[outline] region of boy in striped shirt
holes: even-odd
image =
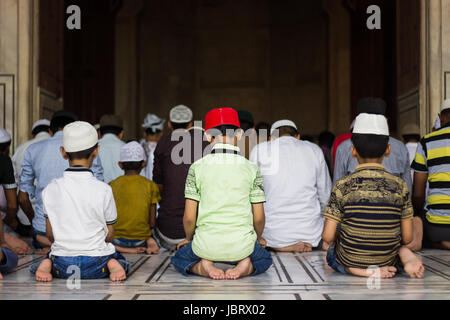
[[[387,172],[381,164],[384,157],[388,157],[390,153],[388,122],[384,116],[371,114],[360,114],[357,118],[352,138],[352,156],[358,159],[359,165],[354,173],[337,182],[333,190],[327,207],[324,212],[325,222],[322,238],[328,247],[327,260],[330,267],[341,273],[364,277],[378,276],[382,278],[390,278],[403,269],[413,278],[423,278],[424,268],[420,260],[405,246],[413,240],[413,210],[407,185],[403,180]],[[338,223],[341,230],[337,236]]]

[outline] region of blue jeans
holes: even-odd
[[[347,274],[347,272],[345,269],[345,267],[340,264],[336,261],[337,257],[337,255],[335,251],[335,244],[331,245],[333,246],[330,246],[327,252],[327,257],[326,257],[328,265],[334,270],[338,272],[343,274]]]
[[[3,254],[3,259],[0,263],[0,273],[4,274],[11,273],[18,263],[18,259],[17,255],[8,249],[2,247],[1,249]]]
[[[114,254],[106,256],[91,257],[85,256],[67,257],[47,256],[52,262],[52,275],[57,278],[66,279],[74,275],[77,267],[80,272],[81,279],[99,279],[108,277],[110,273],[107,267],[108,260],[116,259],[124,269],[127,274],[129,273],[130,267],[125,258],[120,253],[116,252]],[[34,275],[41,262],[40,261],[30,266],[30,272]]]
[[[177,251],[175,255],[171,258],[171,262],[177,271],[186,276],[190,275],[189,274],[188,270],[203,259],[199,257],[192,251],[192,242]],[[253,253],[249,257],[254,267],[254,271],[250,276],[254,276],[265,272],[272,264],[272,258],[269,252],[263,248],[262,249],[261,245],[256,241]],[[222,262],[225,263],[229,263],[231,262]],[[236,264],[238,263],[230,263],[232,264]]]
[[[146,240],[137,240],[121,238],[116,238],[118,239],[114,239],[112,243],[117,246],[129,248],[143,247],[147,247]]]

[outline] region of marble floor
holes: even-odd
[[[426,268],[424,279],[411,279],[406,275],[397,275],[394,279],[380,280],[379,285],[373,281],[369,283],[364,279],[336,273],[326,265],[325,252],[315,252],[302,254],[284,253],[273,254],[273,264],[266,274],[233,281],[215,281],[198,277],[185,277],[177,274],[170,262],[170,254],[166,252],[156,255],[125,255],[133,267],[127,281],[120,283],[111,283],[108,279],[96,280],[82,280],[79,287],[67,285],[67,281],[58,279],[50,283],[37,283],[28,270],[29,265],[43,258],[42,256],[24,256],[20,258],[19,265],[12,274],[6,275],[0,283],[0,300],[18,299],[33,300],[71,300],[75,299],[94,300],[166,300],[174,299],[181,300],[266,300],[347,300],[362,299],[403,300],[415,299],[422,300],[450,300],[450,252],[434,250],[426,250],[419,254]]]

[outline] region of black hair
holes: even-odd
[[[329,148],[331,148],[335,139],[335,135],[332,133],[328,131],[323,131],[319,136],[319,145],[322,146],[326,146]]]
[[[406,142],[407,143],[411,141],[420,141],[421,137],[420,135],[416,134],[410,134],[408,135],[404,135],[402,136],[403,138]]]
[[[192,122],[181,123],[177,123],[171,122],[171,123],[173,130],[182,129],[187,129],[189,125]]]
[[[122,162],[123,169],[124,171],[133,170],[137,170],[141,169],[141,168],[143,161],[133,162],[129,161],[131,162]]]
[[[379,158],[383,156],[387,149],[389,140],[389,136],[376,135],[370,134],[353,134],[351,140],[356,150],[361,157],[365,159],[375,159]]]
[[[1,143],[0,144],[0,153],[3,153],[9,146],[10,148],[11,142],[12,141],[7,141],[9,142]]]
[[[41,132],[48,132],[48,131],[50,128],[50,126],[44,125],[40,125],[36,127],[32,130],[32,134],[35,135],[36,135]]]
[[[260,132],[260,130],[266,130],[270,135],[270,131],[271,127],[269,123],[264,122],[260,122],[256,125],[255,129],[258,136],[259,136]]]
[[[162,130],[157,129],[153,130],[152,128],[146,128],[145,130],[146,134],[151,135],[157,134],[161,132]]]
[[[216,127],[215,127],[208,130],[207,133],[211,135],[211,136],[215,138],[219,136],[226,136],[230,138],[232,138],[236,135],[236,131],[239,130],[240,130],[240,128],[234,125],[221,125]]]
[[[285,136],[288,135],[294,137],[298,135],[299,134],[297,130],[294,127],[290,126],[282,126],[278,128],[277,127],[278,133],[277,135],[275,130],[275,132],[274,136],[277,137]]]
[[[61,116],[62,117],[57,117],[52,119],[50,124],[50,128],[53,133],[56,133],[59,129],[63,129],[66,125],[76,121],[74,119],[69,117]]]
[[[97,148],[98,144],[96,144],[96,145],[88,149],[76,152],[66,152],[68,156],[69,160],[73,161],[74,160],[83,160],[88,159],[95,150]]]
[[[302,135],[301,138],[302,141],[307,141],[313,143],[314,143],[314,137],[309,135]]]
[[[115,126],[103,126],[105,127],[100,127],[100,132],[102,136],[109,133],[109,134],[113,134],[117,136],[123,131],[123,128]]]
[[[241,129],[245,132],[250,129],[254,127],[254,124],[255,123],[244,120],[239,120]]]

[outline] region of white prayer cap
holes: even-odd
[[[46,119],[41,119],[37,121],[33,124],[32,129],[32,131],[39,126],[50,126],[50,121]]]
[[[191,109],[186,106],[182,105],[180,105],[171,109],[170,114],[170,121],[173,123],[186,123],[191,122],[193,118],[193,114]]]
[[[145,156],[145,152],[143,148],[138,142],[132,141],[121,147],[120,152],[120,162],[138,162],[146,160]]]
[[[351,124],[349,129],[350,129],[351,132],[354,128],[356,119],[354,119]]]
[[[1,129],[0,132],[0,143],[6,143],[11,141],[11,137],[9,133],[4,129]]]
[[[353,130],[353,134],[369,134],[378,135],[389,136],[389,129],[386,117],[382,115],[362,113],[356,117],[355,125]]]
[[[101,129],[100,128],[100,124],[98,123],[94,125],[94,128],[97,130]]]
[[[160,118],[157,116],[153,114],[147,114],[147,115],[144,120],[142,127],[147,129],[151,129],[154,131],[158,130],[162,131],[164,127],[165,120]]]
[[[296,125],[295,124],[295,123],[290,120],[279,120],[272,125],[271,130],[271,135],[273,135],[276,129],[280,128],[281,127],[292,127],[298,130]]]
[[[441,111],[445,111],[443,110],[448,109],[450,108],[450,99],[446,99],[448,100],[445,100],[441,106]]]
[[[98,142],[98,134],[96,129],[90,123],[82,121],[76,121],[65,126],[63,130],[63,146],[66,152],[77,152],[86,150],[95,146]]]

